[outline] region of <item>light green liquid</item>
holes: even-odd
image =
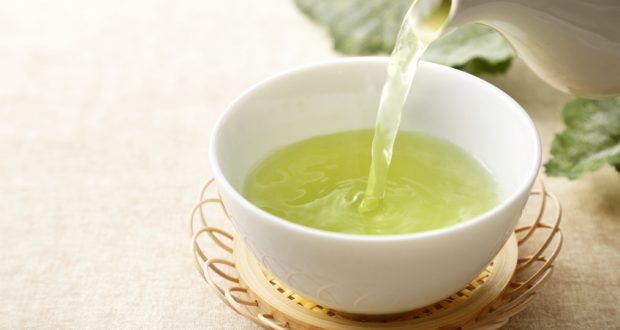
[[[474,217],[492,208],[496,203],[495,185],[490,174],[475,158],[451,143],[424,134],[411,132],[399,132],[389,172],[386,178],[383,203],[372,211],[362,213],[358,210],[368,182],[368,171],[371,161],[370,149],[373,137],[373,130],[345,132],[316,137],[289,145],[271,154],[252,171],[245,182],[244,196],[255,205],[272,214],[301,225],[334,232],[375,235],[398,234],[425,231],[449,226]]]
[[[387,79],[382,91],[372,146],[372,160],[370,168],[369,177],[364,199],[360,206],[360,212],[370,212],[379,206],[384,197],[393,149],[401,118],[402,110],[412,84],[419,61],[427,47],[441,35],[441,31],[449,14],[451,6],[451,0],[431,0],[420,3],[415,0],[404,19],[392,54],[388,66]]]
[[[492,177],[478,161],[454,145],[426,135],[410,132],[398,132],[403,107],[409,93],[420,58],[431,43],[440,36],[450,11],[451,0],[427,0],[414,2],[406,15],[388,66],[388,76],[381,95],[375,130],[345,132],[313,138],[290,145],[272,154],[255,169],[246,180],[244,195],[253,203],[264,210],[282,218],[302,225],[334,232],[375,235],[412,233],[446,227],[469,219],[487,211],[497,203]]]

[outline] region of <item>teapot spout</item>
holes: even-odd
[[[586,97],[597,98],[620,95],[620,26],[618,19],[620,15],[620,1],[615,0],[452,0],[450,12],[444,30],[444,35],[463,25],[471,23],[480,23],[492,27],[505,37],[517,53],[536,74],[551,85],[564,92]]]

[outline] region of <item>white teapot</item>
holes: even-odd
[[[620,0],[452,0],[449,14],[443,33],[447,33],[465,24],[475,22],[490,26],[503,35],[532,70],[544,80],[561,91],[581,96],[594,98],[620,95]],[[442,0],[418,0],[417,5],[439,6]]]

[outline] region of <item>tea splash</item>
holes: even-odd
[[[360,212],[370,212],[379,207],[384,197],[393,150],[393,146],[398,132],[403,108],[408,95],[421,57],[430,44],[441,35],[441,31],[450,13],[451,0],[432,1],[414,2],[407,12],[403,22],[392,54],[389,61],[387,79],[382,91],[372,146],[372,160],[368,177],[368,184],[360,208]]]

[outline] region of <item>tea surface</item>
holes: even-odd
[[[452,143],[424,134],[412,132],[399,132],[386,182],[383,202],[370,212],[359,212],[358,208],[363,199],[368,179],[368,170],[371,160],[369,150],[373,137],[373,130],[344,132],[311,138],[287,146],[271,154],[256,167],[247,178],[244,187],[244,196],[254,204],[266,211],[282,218],[302,225],[334,232],[373,235],[398,234],[425,231],[453,225],[481,214],[493,207],[497,201],[493,177],[478,160]]]

